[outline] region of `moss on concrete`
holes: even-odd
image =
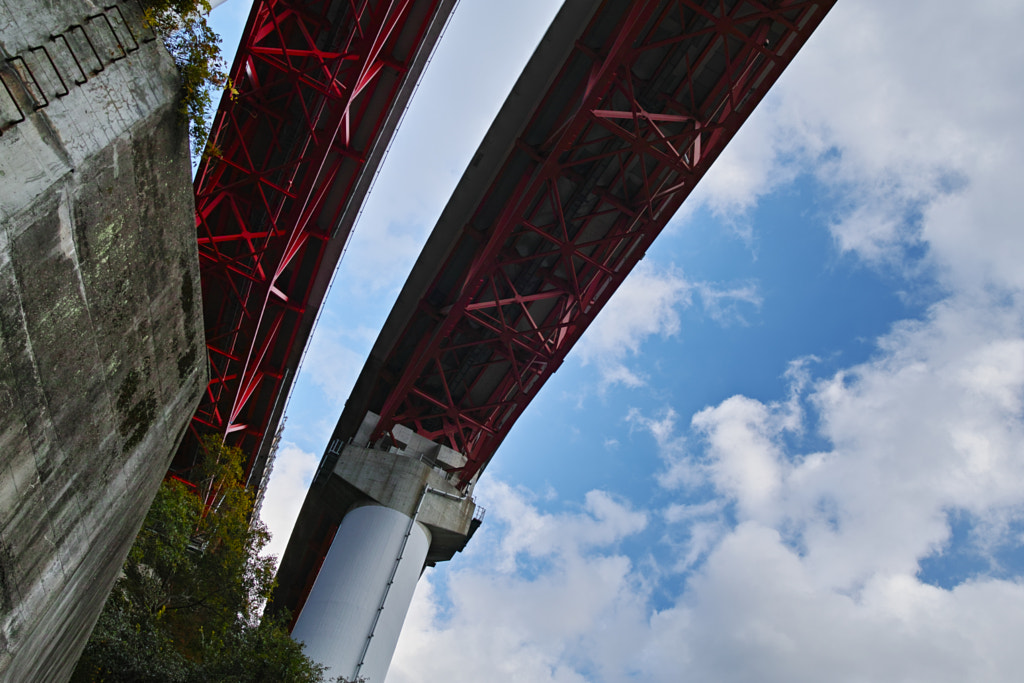
[[[0,454],[0,681],[66,681],[154,495],[206,382],[198,296],[198,274],[187,131],[176,115],[178,80],[170,58],[154,40],[71,90],[0,135]],[[0,22],[0,41],[9,54],[21,54],[93,11],[74,0],[40,3],[0,0],[0,16],[19,16],[18,24]]]

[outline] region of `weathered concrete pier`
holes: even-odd
[[[187,130],[177,115],[178,78],[172,59],[142,24],[138,4],[123,2],[108,6],[69,0],[35,3],[0,0],[0,479],[0,681],[59,681],[67,679],[100,611],[205,384],[205,364]]]

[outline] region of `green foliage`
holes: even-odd
[[[204,681],[229,681],[234,683],[323,681],[323,669],[304,656],[280,620],[258,618],[275,582],[273,558],[259,556],[271,537],[261,522],[249,523],[253,496],[242,485],[242,452],[222,445],[217,439],[207,439],[198,490],[174,480],[163,483],[131,550],[120,576],[72,677],[72,681],[143,681],[185,683]]]
[[[183,90],[180,113],[189,123],[193,154],[198,154],[204,147],[206,139],[206,120],[213,105],[213,94],[219,92],[226,83],[225,64],[219,49],[220,36],[208,26],[206,15],[210,10],[209,0],[144,0],[146,20],[160,36],[175,61],[182,78]]]

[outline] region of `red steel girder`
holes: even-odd
[[[247,453],[252,464],[280,410],[278,399],[290,380],[323,292],[324,271],[332,272],[350,227],[339,224],[362,199],[367,162],[392,133],[397,110],[408,96],[408,74],[419,70],[451,8],[452,0],[256,0],[230,73],[230,85],[212,125],[209,152],[195,174],[196,221],[210,377],[193,420],[193,433],[217,432]]]
[[[460,237],[449,258],[424,296],[404,335],[418,339],[402,359],[385,362],[395,375],[383,402],[373,441],[401,423],[466,455],[468,462],[457,474],[464,485],[483,469],[513,424],[738,129],[833,5],[835,0],[651,0],[628,3],[606,0],[592,19],[591,29],[615,14],[613,35],[592,46],[583,34],[514,147],[528,156],[529,167],[505,195],[495,219],[484,213],[487,196]],[[589,65],[584,79],[571,68],[582,56]],[[501,172],[487,194],[498,196]],[[553,131],[537,141],[533,128]]]

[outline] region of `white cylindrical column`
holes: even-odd
[[[370,683],[383,683],[430,544],[429,530],[402,513],[377,504],[355,508],[344,517],[292,632],[293,639],[305,643],[305,654],[328,668],[326,678],[342,677],[353,678],[368,639],[369,645],[358,675]],[[402,556],[389,589],[388,583],[401,551]],[[386,590],[387,596],[379,618],[374,621]],[[409,536],[402,549],[407,531]]]

